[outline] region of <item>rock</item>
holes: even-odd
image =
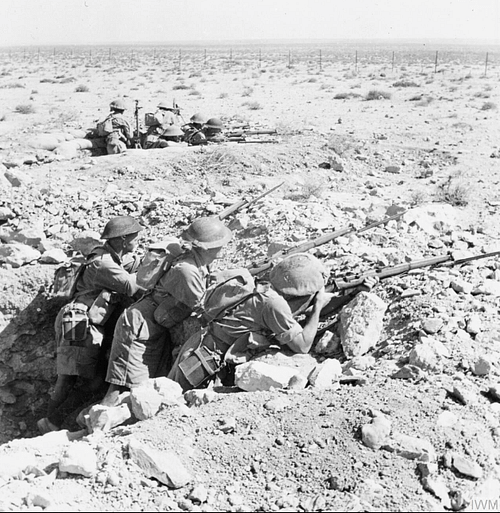
[[[478,334],[481,330],[481,324],[482,326],[481,318],[477,315],[471,314],[467,320],[466,331],[471,334],[474,335]]]
[[[468,283],[462,279],[458,278],[455,279],[450,282],[450,285],[455,292],[460,293],[470,294],[472,292],[473,288],[472,284]]]
[[[471,370],[475,376],[486,376],[491,372],[492,368],[492,364],[491,360],[487,356],[481,355],[476,359],[471,367]]]
[[[158,393],[161,397],[161,405],[174,405],[178,404],[182,405],[185,404],[183,394],[182,387],[176,382],[168,378],[164,377],[159,377],[151,380],[153,387]]]
[[[373,367],[376,361],[374,357],[370,355],[365,355],[361,356],[357,356],[348,361],[343,367],[344,374],[347,370],[353,369],[361,371],[365,371]]]
[[[188,406],[200,406],[204,404],[207,404],[213,401],[217,398],[218,394],[210,389],[194,389],[188,391],[184,393],[184,399]]]
[[[290,380],[288,385],[288,389],[293,390],[303,390],[307,385],[309,381],[307,377],[302,375],[303,374],[295,374]]]
[[[17,268],[39,259],[41,255],[39,251],[29,246],[22,244],[0,244],[0,262],[4,262],[15,268]]]
[[[5,178],[10,182],[13,187],[17,187],[26,186],[30,184],[32,180],[29,176],[18,170],[14,171],[10,170],[5,171],[4,174]]]
[[[467,459],[457,454],[452,454],[452,464],[453,468],[463,475],[476,479],[480,479],[483,474],[482,468],[478,464]]]
[[[448,391],[450,395],[456,398],[460,403],[464,405],[469,404],[474,404],[476,401],[476,394],[467,388],[463,385],[458,385],[453,387],[452,391]]]
[[[450,356],[446,347],[442,343],[431,337],[423,337],[421,343],[416,345],[411,351],[409,357],[409,363],[422,369],[423,370],[433,372],[439,372],[442,368],[442,358]]]
[[[407,459],[418,459],[425,462],[434,462],[436,458],[436,453],[431,443],[427,440],[398,433],[394,433],[387,445],[383,446],[388,450],[397,454]]]
[[[287,387],[292,377],[297,374],[296,370],[285,367],[280,367],[256,361],[249,362],[236,366],[235,375],[235,385],[243,390],[248,391],[269,390],[273,388],[279,389]]]
[[[450,411],[442,411],[444,412],[440,413],[437,419],[436,425],[442,427],[452,427],[457,425],[458,421],[458,419],[455,414],[454,414]]]
[[[39,507],[45,509],[51,507],[54,501],[51,495],[47,492],[36,492],[28,497],[28,503],[31,503],[35,507]]]
[[[204,503],[207,501],[208,495],[208,490],[205,486],[200,484],[201,485],[197,485],[193,488],[188,496],[188,499],[196,503]]]
[[[62,249],[51,249],[44,252],[39,259],[41,263],[52,264],[58,264],[66,261],[67,257],[65,253]]]
[[[343,350],[346,357],[350,358],[364,354],[374,347],[378,342],[383,325],[383,320],[384,314],[387,308],[387,304],[375,294],[368,292],[360,292],[349,304],[344,307],[340,315],[339,331]]]
[[[451,507],[449,495],[449,490],[444,479],[440,476],[427,476],[422,479],[422,484],[425,490],[429,491],[442,501],[442,504],[444,507],[449,509]]]
[[[438,332],[443,326],[444,322],[442,319],[436,318],[427,318],[429,319],[422,320],[422,328],[426,333],[430,334],[434,334]]]
[[[334,359],[327,359],[317,366],[308,377],[309,382],[313,388],[326,388],[330,387],[337,382],[342,374],[342,367],[339,361]]]
[[[375,450],[376,450],[385,445],[390,436],[392,425],[390,419],[382,414],[380,414],[375,416],[371,423],[372,424],[363,425],[361,429],[362,440],[365,445]]]
[[[15,215],[11,209],[9,207],[5,206],[1,206],[0,209],[0,221],[6,221],[15,217]]]
[[[483,283],[472,291],[472,294],[476,295],[483,294],[487,295],[500,296],[500,282],[496,280],[485,279]]]
[[[129,404],[124,404],[114,407],[108,407],[98,404],[91,407],[88,414],[85,417],[86,424],[91,432],[100,431],[108,431],[113,428],[122,424],[132,418],[132,414],[128,405]]]
[[[86,477],[90,477],[96,473],[97,469],[97,457],[91,445],[85,442],[75,442],[66,448],[59,462],[59,471],[73,474],[82,475]]]
[[[394,373],[391,377],[397,379],[406,379],[413,380],[417,381],[425,377],[426,375],[424,371],[418,367],[414,365],[406,365]]]
[[[279,397],[280,398],[272,399],[264,404],[264,408],[272,412],[278,412],[283,411],[291,405],[291,401],[285,398]]]
[[[192,478],[176,454],[170,451],[161,451],[153,448],[134,439],[130,439],[128,447],[130,456],[135,463],[143,470],[144,474],[148,477],[154,478],[168,486],[175,489],[180,488],[188,484]]]
[[[498,401],[500,401],[500,384],[497,384],[497,385],[490,387],[488,391],[489,395],[490,395],[495,399]]]
[[[388,166],[386,166],[384,170],[385,172],[393,174],[398,174],[402,171],[401,170],[400,166],[392,165]]]
[[[131,408],[133,413],[138,420],[145,420],[152,417],[157,414],[160,409],[162,402],[162,397],[154,388],[152,384],[149,380],[136,387],[132,388],[130,392]]]
[[[340,339],[336,334],[331,331],[326,331],[321,337],[316,344],[314,348],[314,353],[327,356],[330,356],[338,352],[341,346]]]

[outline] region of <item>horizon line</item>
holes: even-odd
[[[395,44],[403,42],[407,44],[436,44],[459,45],[469,44],[472,45],[485,45],[500,46],[500,39],[458,38],[443,38],[421,37],[419,38],[291,38],[269,39],[227,39],[187,40],[161,41],[140,41],[110,42],[79,43],[71,42],[51,42],[36,44],[0,44],[2,48],[76,46],[84,46],[88,47],[97,46],[176,46],[203,46],[226,45],[230,44],[239,45],[276,44],[313,44],[344,43],[348,42],[353,43],[384,43]]]

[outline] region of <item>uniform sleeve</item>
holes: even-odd
[[[165,290],[178,301],[186,305],[192,309],[196,308],[201,300],[205,291],[206,287],[205,281],[197,267],[186,262],[181,262],[169,270],[166,274],[161,283],[161,288]]]
[[[136,283],[136,275],[128,273],[125,269],[118,264],[110,257],[105,257],[95,260],[95,269],[94,282],[95,288],[103,288],[117,292],[132,297],[139,289]]]
[[[303,331],[301,325],[295,320],[288,304],[283,297],[279,296],[268,298],[264,306],[262,314],[264,323],[273,333],[275,337],[282,346],[287,344]]]

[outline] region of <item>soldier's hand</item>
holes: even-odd
[[[374,276],[373,277],[369,277],[365,278],[365,279],[362,286],[362,290],[369,291],[373,289],[379,282],[380,281],[378,277]]]
[[[315,308],[317,308],[321,310],[324,306],[328,304],[334,296],[334,294],[326,292],[324,286],[323,288],[319,290],[316,294],[315,298],[314,303]]]

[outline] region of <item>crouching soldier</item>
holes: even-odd
[[[225,358],[228,352],[242,353],[256,349],[264,349],[274,345],[283,346],[295,353],[309,353],[317,333],[321,310],[333,299],[334,295],[325,291],[326,270],[318,259],[308,253],[297,253],[286,258],[274,267],[269,276],[270,282],[267,287],[258,286],[244,298],[212,319],[204,330],[192,336],[182,347],[168,377],[180,384],[184,391],[201,386],[205,386],[223,368]],[[301,314],[306,314],[306,320],[301,325],[295,318]],[[364,290],[368,289],[377,281],[373,279],[367,280]]]
[[[182,127],[182,129],[184,132],[183,141],[187,142],[190,145],[197,145],[206,144],[206,139],[205,135],[202,130],[203,126],[206,122],[206,118],[201,113],[197,113],[190,117],[190,122]]]
[[[104,132],[106,132],[106,148],[108,154],[116,154],[124,152],[130,144],[133,135],[131,126],[128,120],[124,116],[124,112],[126,109],[125,102],[119,99],[111,102],[110,107],[111,112],[105,122],[109,119],[110,126],[104,128]]]
[[[204,294],[210,265],[218,256],[221,250],[232,238],[232,232],[217,218],[198,218],[181,234],[184,250],[160,278],[151,293],[147,295],[124,311],[117,323],[113,339],[106,380],[110,385],[108,391],[101,404],[108,406],[116,406],[120,393],[140,384],[145,381],[165,374],[170,362],[172,348],[168,330],[179,324],[197,309]]]
[[[136,249],[140,231],[144,228],[133,218],[128,216],[121,216],[112,219],[107,223],[101,237],[107,242],[91,251],[76,284],[76,291],[71,302],[62,308],[55,320],[55,331],[57,351],[57,381],[49,402],[46,416],[38,421],[37,426],[42,433],[59,430],[67,416],[99,393],[103,394],[104,380],[107,364],[107,354],[109,350],[116,321],[122,310],[132,302],[131,298],[141,291],[136,282],[135,270],[139,262],[132,254]],[[82,382],[77,386],[78,377]]]
[[[307,353],[312,345],[317,331],[321,309],[329,302],[333,295],[325,292],[325,270],[321,262],[311,255],[305,253],[292,255],[275,266],[270,275],[270,286],[258,287],[241,302],[224,313],[223,317],[212,320],[203,332],[193,335],[183,346],[168,376],[186,390],[206,384],[223,367],[224,357],[233,344],[243,345],[251,340],[269,345],[276,344],[287,347],[296,353]],[[306,308],[310,309],[308,318],[302,327],[293,315]]]

